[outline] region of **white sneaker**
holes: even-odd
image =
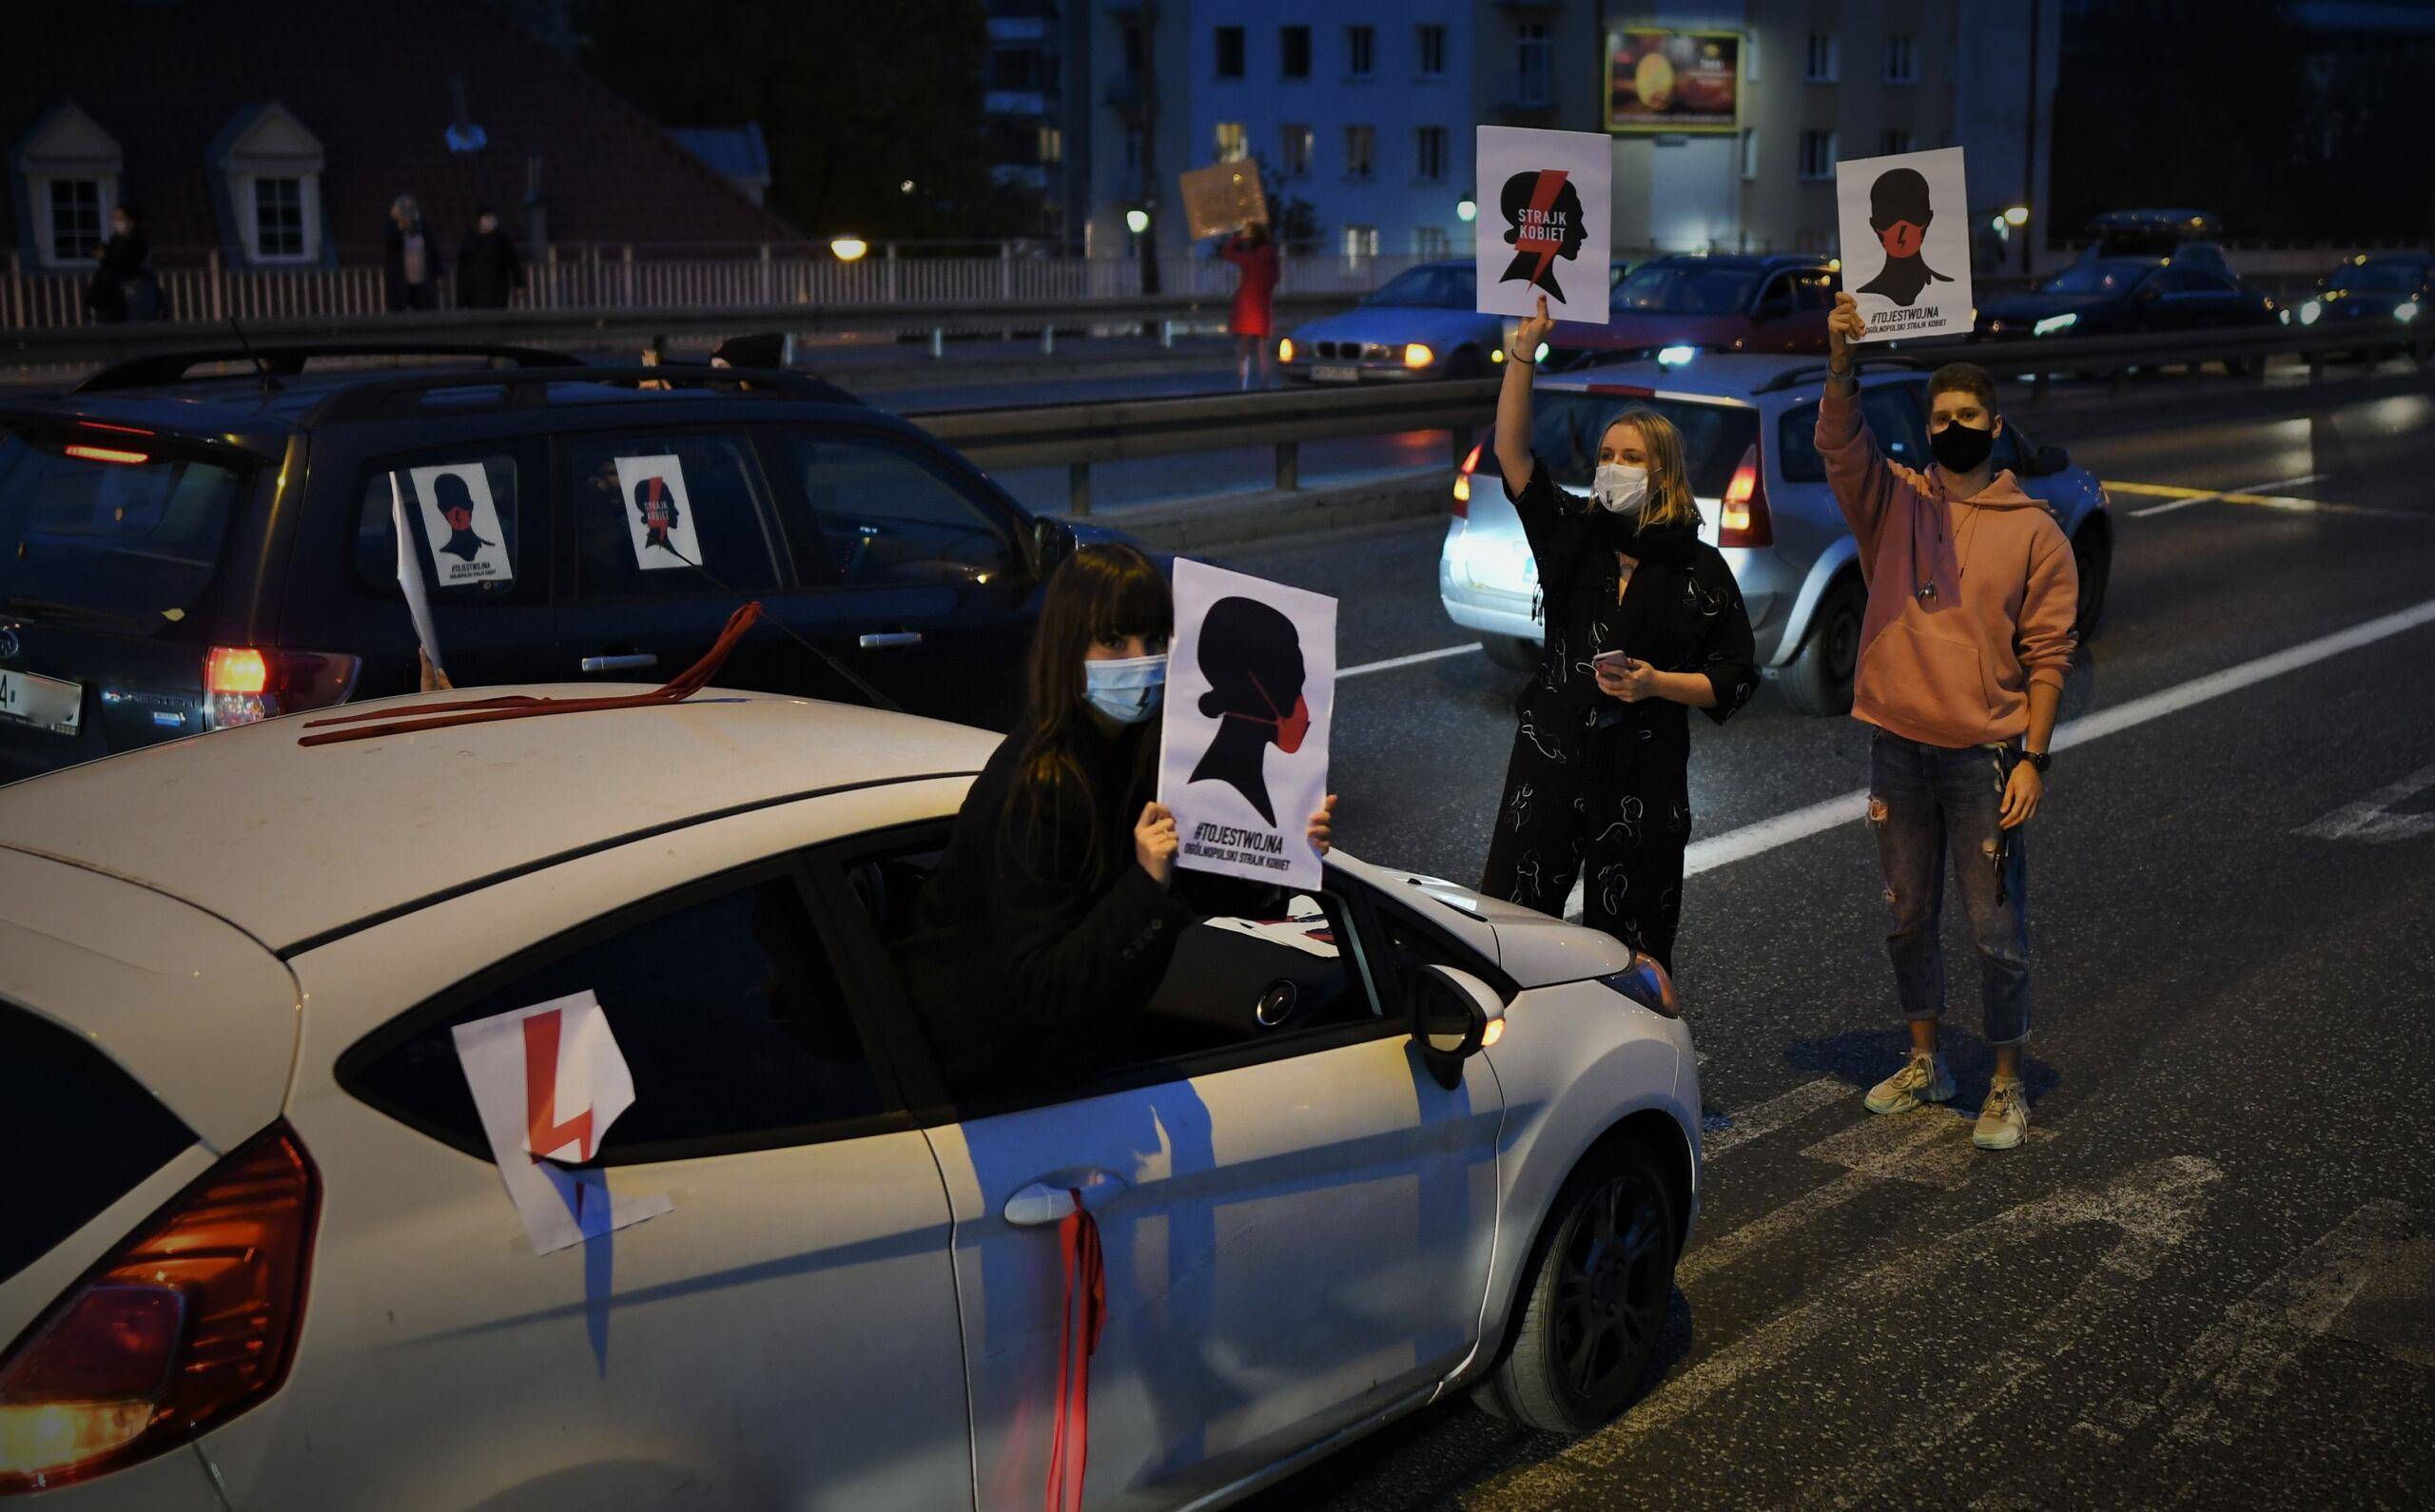
[[[1874,1086],[1866,1096],[1865,1105],[1872,1114],[1896,1114],[1911,1111],[1925,1103],[1947,1101],[1954,1095],[1957,1088],[1941,1055],[1915,1052],[1901,1070]]]
[[[2015,1148],[2024,1142],[2029,1120],[2029,1110],[2024,1087],[2019,1079],[1992,1083],[1987,1099],[1975,1125],[1974,1144],[1982,1149],[2000,1150]]]

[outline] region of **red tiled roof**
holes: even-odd
[[[521,240],[528,157],[538,153],[552,242],[626,243],[672,255],[689,246],[710,254],[801,237],[682,148],[639,110],[478,0],[79,0],[9,8],[9,44],[0,49],[0,146],[13,147],[54,105],[73,100],[117,140],[124,153],[123,195],[146,213],[146,232],[161,262],[187,262],[223,244],[206,149],[242,108],[276,100],[321,140],[326,159],[321,185],[330,234],[347,264],[379,261],[388,206],[399,192],[413,193],[451,256],[478,204],[497,206],[507,228]],[[462,77],[470,116],[489,136],[482,152],[452,155],[443,136],[453,118],[451,78]],[[0,204],[14,245],[19,184],[0,174]]]

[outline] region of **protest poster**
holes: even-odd
[[[680,458],[672,454],[614,457],[614,463],[626,505],[625,517],[636,563],[644,571],[700,565],[702,560]]]
[[[1218,163],[1180,174],[1179,183],[1190,237],[1195,240],[1236,233],[1254,222],[1266,223],[1269,213],[1256,163],[1247,159]]]
[[[1974,323],[1968,209],[1962,148],[1952,147],[1837,163],[1842,286],[1854,294],[1866,325],[1865,341],[1968,334]]]
[[[1332,598],[1192,561],[1178,560],[1174,573],[1175,623],[1166,688],[1158,794],[1177,821],[1180,866],[1301,887],[1318,886],[1323,862],[1305,835],[1309,819],[1325,799],[1335,665],[1336,602]]]
[[[442,588],[470,583],[512,580],[513,572],[485,467],[479,461],[446,465],[416,467],[408,470],[420,509],[434,570],[430,582]]]
[[[1480,126],[1475,139],[1478,174],[1475,260],[1479,312],[1516,317],[1533,315],[1538,298],[1546,297],[1549,315],[1559,320],[1604,325],[1609,321],[1608,284],[1611,232],[1611,145],[1605,134]]]

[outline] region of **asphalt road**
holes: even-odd
[[[1258,1499],[1262,1508],[1733,1506],[2424,1506],[2435,1457],[2435,1142],[2426,1137],[2435,1071],[2435,401],[2414,396],[2293,420],[2093,441],[2074,450],[2116,488],[2117,552],[2106,623],[2075,666],[2045,805],[2029,831],[2036,1015],[2033,1142],[2003,1155],[1974,1151],[1968,1130],[1988,1077],[1968,950],[1948,920],[1954,1007],[1945,1035],[1962,1110],[1871,1118],[1860,1089],[1895,1066],[1899,1040],[1872,843],[1855,821],[1756,847],[1744,827],[1863,786],[1866,730],[1793,714],[1771,688],[1723,730],[1694,722],[1695,868],[1686,890],[1679,979],[1702,1053],[1711,1145],[1700,1231],[1679,1274],[1674,1321],[1643,1400],[1618,1423],[1576,1444],[1525,1433],[1455,1401],[1397,1423]],[[1468,881],[1478,874],[1510,741],[1515,676],[1469,651],[1359,675],[1341,687],[1334,734],[1340,841],[1353,853]],[[1462,645],[1434,600],[1438,521],[1223,553],[1228,565],[1339,595],[1344,667]],[[2273,502],[2184,501],[2188,491],[2230,491]]]

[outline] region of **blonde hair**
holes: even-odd
[[[1645,406],[1635,405],[1626,408],[1609,419],[1600,434],[1602,446],[1606,436],[1619,425],[1630,425],[1639,430],[1648,463],[1648,487],[1640,517],[1644,526],[1699,525],[1701,518],[1689,483],[1683,444],[1677,428],[1665,417]]]

